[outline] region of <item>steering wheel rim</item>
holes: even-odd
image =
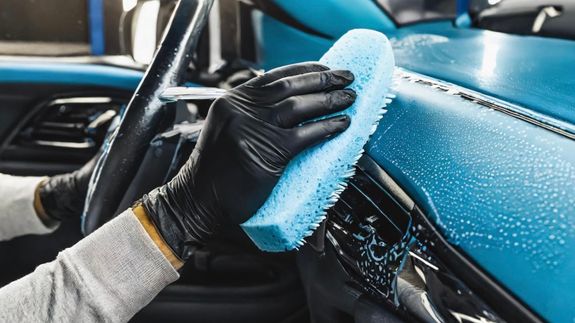
[[[164,102],[160,101],[159,96],[166,88],[181,84],[192,59],[202,31],[207,21],[214,0],[180,0],[175,8],[167,31],[156,54],[128,104],[119,126],[105,145],[90,182],[82,219],[82,232],[87,235],[117,215],[117,209],[133,177],[136,173],[146,152],[150,142],[173,111],[167,111],[164,107]]]

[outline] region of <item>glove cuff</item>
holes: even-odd
[[[45,214],[50,218],[57,221],[61,221],[69,218],[80,217],[85,201],[85,192],[80,192],[79,193],[72,174],[64,174],[50,177],[39,185],[38,192],[39,201],[42,205]]]
[[[184,262],[193,254],[195,250],[204,246],[206,240],[211,233],[207,231],[205,235],[197,234],[194,229],[195,223],[189,223],[184,215],[180,213],[177,203],[170,200],[166,187],[162,186],[145,195],[139,202],[152,222],[163,239],[177,257]]]
[[[42,202],[40,191],[44,187],[49,178],[45,176],[37,185],[34,193],[34,197],[33,204],[35,212],[38,217],[47,228],[52,228],[60,222],[53,218],[48,215]]]
[[[149,236],[158,248],[175,269],[178,270],[183,266],[183,260],[178,257],[160,233],[158,229],[145,210],[141,203],[137,202],[132,208],[134,214]]]

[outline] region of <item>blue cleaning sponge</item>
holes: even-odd
[[[320,59],[321,63],[333,69],[346,69],[352,71],[355,76],[355,82],[349,87],[357,92],[356,102],[344,112],[351,117],[350,127],[343,133],[332,139],[300,153],[289,163],[270,196],[255,215],[240,226],[261,250],[274,252],[291,250],[303,245],[304,238],[311,235],[325,217],[326,211],[334,204],[346,185],[346,180],[353,175],[354,166],[363,152],[363,147],[375,129],[379,120],[385,111],[384,107],[390,102],[390,90],[395,62],[390,44],[385,35],[372,30],[357,29],[348,32],[340,38],[328,52]]]

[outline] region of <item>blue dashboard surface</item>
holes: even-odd
[[[414,197],[451,243],[459,247],[482,267],[543,317],[554,322],[572,322],[575,317],[575,257],[575,141],[566,137],[449,93],[424,85],[401,80],[396,97],[367,146],[367,153],[385,169]]]
[[[575,229],[575,140],[480,105],[456,95],[405,80],[400,82],[397,96],[367,146],[367,153],[394,177],[416,199],[449,240],[544,318],[554,322],[575,322],[575,316]],[[467,88],[521,108],[523,114],[575,134],[575,41],[506,34],[477,29],[457,28],[449,21],[413,25],[392,30],[383,30],[392,41],[397,65],[404,68]],[[333,40],[306,34],[263,15],[260,19],[259,41],[263,67],[268,68],[303,60],[317,60]],[[317,20],[306,25],[321,29]],[[312,16],[300,19],[322,20]]]
[[[334,39],[338,38],[351,29],[358,28],[363,28],[384,31],[390,31],[396,28],[394,24],[391,20],[373,0],[354,0],[352,6],[348,1],[334,0],[311,1],[307,0],[273,0],[276,4],[296,19],[312,29],[328,36]]]
[[[392,42],[397,65],[416,72],[454,83],[523,107],[531,111],[534,117],[541,115],[552,118],[555,125],[575,133],[575,97],[572,93],[575,88],[575,41],[529,36],[512,35],[484,30],[464,28],[456,28],[450,20],[441,22],[423,23],[396,29],[387,29],[384,24],[376,28],[385,33]],[[265,15],[260,15],[258,23],[260,29],[257,38],[262,67],[268,69],[287,64],[304,60],[317,60],[330,47],[334,40],[307,34],[277,21]],[[349,27],[356,27],[350,23]]]
[[[556,119],[565,128],[573,128],[575,121],[575,96],[572,92],[575,88],[575,41],[528,36],[513,35],[477,29],[456,28],[449,22],[438,22],[411,26],[399,30],[391,35],[397,64],[410,70],[444,80],[517,104],[533,111]]]
[[[327,39],[311,35],[282,23],[275,19],[261,12],[256,10],[253,15],[254,24],[256,29],[255,38],[257,45],[257,52],[259,63],[259,67],[268,70],[280,66],[298,62],[318,60],[333,44],[332,40]]]
[[[124,68],[100,65],[68,63],[44,63],[0,62],[0,83],[36,83],[69,84],[99,86],[130,90],[134,90],[138,85],[144,74],[143,72]]]

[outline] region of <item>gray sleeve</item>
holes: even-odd
[[[150,238],[131,210],[127,210],[72,247],[62,251],[54,261],[41,265],[32,273],[0,289],[0,322],[126,322],[157,295],[166,286],[177,279],[179,275]]]
[[[50,233],[55,230],[58,226],[50,228],[45,226],[38,217],[34,209],[33,203],[35,190],[38,184],[43,178],[41,177],[22,177],[0,174],[0,241],[10,240],[12,238],[27,234],[45,234]]]

